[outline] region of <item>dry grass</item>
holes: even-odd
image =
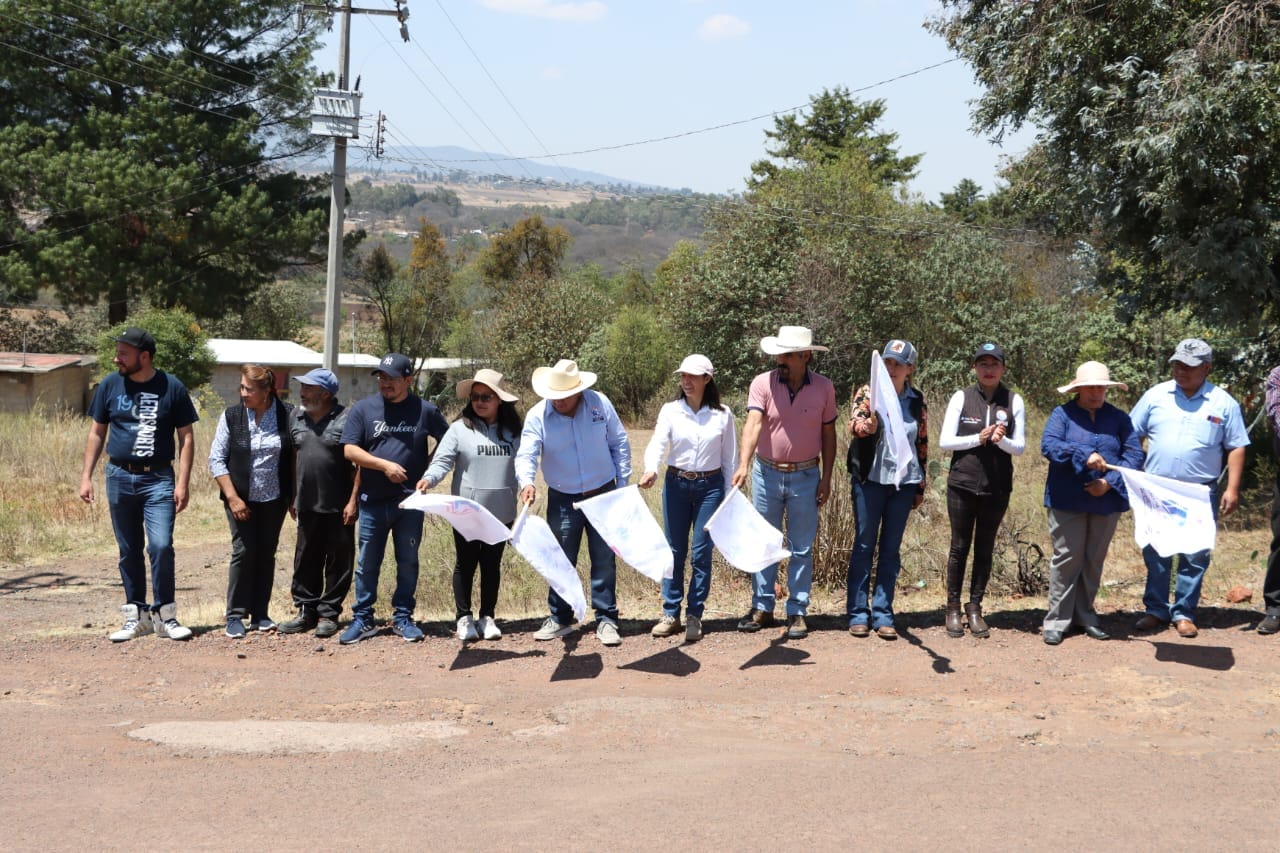
[[[79,474],[88,421],[83,417],[0,414],[0,553],[6,563],[37,565],[74,555],[113,557],[115,549],[99,464],[94,484],[100,499],[88,506],[79,499]],[[1038,434],[1044,418],[1032,419],[1028,452],[1016,462],[1015,494],[999,541],[988,609],[1043,607],[1043,596],[1019,594],[1018,562],[1035,562],[1037,547],[1044,555],[1039,568],[1046,573],[1050,546],[1041,498],[1046,465],[1038,452]],[[950,533],[945,506],[945,473],[934,475],[928,499],[910,520],[905,537],[897,609],[904,613],[940,610],[944,599],[943,576]],[[1207,606],[1226,606],[1226,591],[1238,585],[1256,590],[1254,606],[1260,605],[1260,589],[1270,537],[1266,515],[1270,499],[1269,487],[1245,495],[1244,508],[1223,525],[1202,601]],[[178,521],[180,549],[202,547],[209,556],[200,571],[224,578],[229,541],[223,508],[204,462],[217,418],[206,413],[196,427],[196,462],[192,478],[192,501]],[[822,514],[812,611],[836,615],[844,612],[844,577],[853,535],[849,488],[842,461],[838,461],[832,500]],[[450,530],[443,521],[427,518],[421,550],[418,614],[423,619],[452,619],[451,579],[454,555]],[[1107,610],[1139,608],[1145,574],[1128,515],[1121,522],[1111,549],[1099,605]],[[508,548],[498,612],[501,619],[545,614],[546,583]],[[750,578],[726,565],[718,555],[707,615],[716,619],[745,612],[750,602]],[[618,567],[618,601],[624,619],[652,619],[661,612],[658,585],[622,564]],[[182,602],[183,611],[194,624],[218,624],[223,608],[221,585],[202,582]],[[295,526],[286,522],[279,551],[274,615],[290,614],[289,581]],[[389,606],[395,571],[390,552],[380,588],[380,608]],[[637,467],[650,434],[646,428],[630,430]],[[657,518],[661,518],[659,487],[643,493]],[[935,451],[935,465],[942,467],[945,455]],[[587,574],[585,546],[579,570]]]

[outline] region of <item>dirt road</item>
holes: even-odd
[[[55,571],[11,567],[0,572],[0,721],[7,746],[0,758],[5,849],[224,849],[234,847],[573,849],[717,848],[1086,849],[1273,847],[1276,825],[1272,776],[1280,757],[1280,638],[1257,636],[1248,611],[1209,610],[1199,639],[1130,635],[1131,614],[1107,615],[1108,643],[1074,635],[1056,649],[1040,642],[1038,610],[996,609],[991,640],[949,639],[932,613],[903,617],[898,642],[850,638],[837,616],[819,617],[809,639],[787,643],[778,632],[738,635],[729,620],[712,620],[703,642],[650,639],[647,622],[623,622],[624,645],[606,650],[590,634],[544,644],[532,641],[533,621],[506,624],[503,640],[461,648],[442,622],[426,623],[427,642],[410,646],[387,633],[351,648],[305,636],[253,635],[237,644],[211,625],[187,644],[149,637],[116,646],[104,639],[113,569],[90,561]]]

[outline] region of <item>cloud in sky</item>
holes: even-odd
[[[716,14],[706,19],[697,30],[698,37],[705,41],[715,41],[743,37],[750,32],[750,24],[731,14]]]
[[[586,2],[553,2],[553,0],[483,0],[483,5],[492,10],[502,12],[561,21],[584,22],[595,21],[603,18],[607,10],[606,4],[597,0],[586,0]]]

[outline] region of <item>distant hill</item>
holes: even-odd
[[[567,184],[585,184],[597,186],[627,187],[646,192],[679,192],[667,188],[571,167],[486,152],[480,152],[456,146],[387,146],[382,157],[359,164],[353,159],[349,165],[367,171],[381,166],[384,171],[400,173],[408,172],[420,175],[424,181],[436,183],[455,183],[465,180],[464,175],[473,178],[505,178],[516,181],[544,181]],[[328,171],[324,163],[312,160],[304,164],[293,164],[300,171]]]

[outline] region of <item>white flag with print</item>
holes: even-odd
[[[400,503],[401,508],[421,511],[443,517],[467,540],[478,540],[490,544],[497,544],[511,539],[511,531],[485,508],[475,501],[457,496],[427,494],[415,492]]]
[[[574,503],[574,508],[580,510],[617,556],[642,574],[656,581],[673,578],[673,555],[661,527],[654,518],[635,484]]]
[[[581,580],[574,566],[570,564],[559,543],[543,518],[527,513],[527,506],[518,518],[511,532],[511,542],[516,551],[547,581],[549,586],[571,607],[577,620],[582,621],[586,614],[586,602]]]
[[[894,485],[899,486],[907,473],[913,453],[902,416],[901,405],[879,351],[873,351],[870,384],[870,401],[883,429],[887,460],[894,466],[893,473]]]
[[[733,487],[707,523],[706,528],[718,550],[732,566],[744,572],[754,573],[792,555],[785,546],[782,532],[772,526],[755,508],[740,490]]]
[[[1211,488],[1206,485],[1187,483],[1118,466],[1109,466],[1121,474],[1124,479],[1134,517],[1135,540],[1140,547],[1150,545],[1162,557],[1191,553],[1214,548],[1216,540],[1216,523],[1211,502]]]

